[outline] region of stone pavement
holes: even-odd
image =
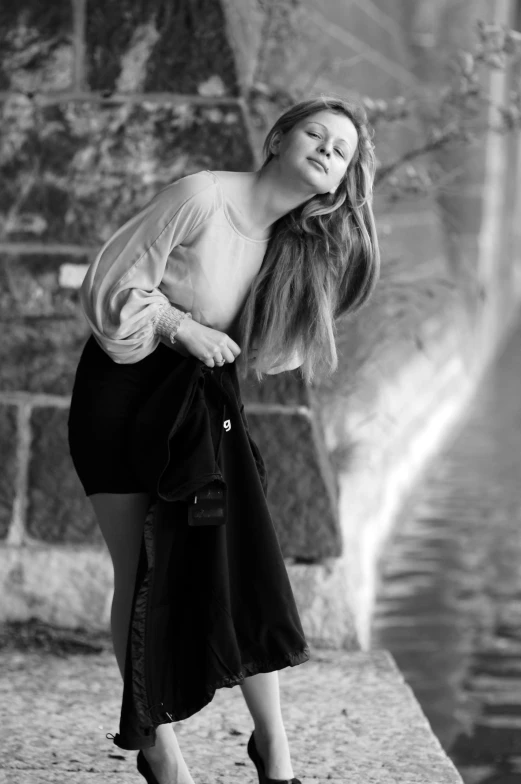
[[[458,784],[461,778],[435,738],[419,706],[387,651],[352,652],[312,648],[310,662],[279,671],[283,713],[291,748],[294,772],[305,784],[325,782],[348,784]],[[0,654],[0,784],[137,784],[145,781],[135,770],[135,752],[122,751],[104,736],[106,732],[117,732],[121,692],[120,676],[111,652],[65,654],[4,649]],[[240,687],[218,689],[212,702],[190,718],[174,725],[185,758],[196,784],[257,784],[256,770],[246,754],[246,744],[253,726]]]

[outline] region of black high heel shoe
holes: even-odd
[[[256,767],[259,779],[259,784],[302,784],[300,780],[294,777],[291,779],[271,779],[266,776],[264,763],[256,747],[254,736],[254,732],[253,731],[247,745],[247,751],[250,758],[254,763]]]
[[[148,784],[159,784],[159,783],[152,770],[142,751],[143,750],[139,750],[137,757],[137,769],[146,780]]]

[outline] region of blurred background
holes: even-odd
[[[339,370],[333,377],[305,386],[296,370],[243,385],[251,431],[265,458],[270,478],[270,504],[307,636],[315,646],[349,649],[389,648],[441,741],[468,784],[521,783],[521,328],[519,324],[521,297],[521,0],[176,0],[17,0],[0,6],[0,322],[0,619],[4,624],[4,645],[31,627],[107,630],[112,586],[111,564],[68,454],[66,421],[75,369],[88,333],[77,294],[88,265],[105,240],[167,183],[201,169],[252,170],[260,166],[262,142],[274,119],[293,102],[325,92],[363,101],[372,124],[379,165],[375,187],[375,208],[382,250],[382,275],[372,301],[359,313],[338,323]]]

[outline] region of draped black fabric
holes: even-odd
[[[194,357],[182,358],[137,412],[130,440],[131,458],[137,474],[149,490],[152,499],[145,525],[128,641],[120,730],[113,741],[123,749],[136,749],[154,745],[157,724],[185,719],[211,702],[217,688],[240,685],[247,676],[304,663],[310,655],[267,501],[268,478],[262,457],[249,431],[234,363],[210,369]],[[197,509],[206,488],[222,488],[222,516],[205,525],[204,515],[196,526],[189,523],[191,510]]]

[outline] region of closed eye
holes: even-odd
[[[306,133],[311,136],[317,138],[321,138],[320,135],[314,132],[307,131],[309,132]],[[340,148],[336,148],[336,152],[342,156],[344,159],[345,155],[342,149]]]

